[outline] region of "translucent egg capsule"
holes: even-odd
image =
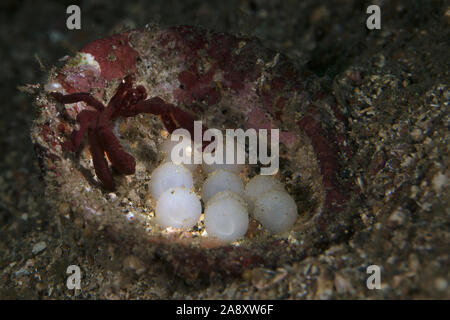
[[[297,206],[293,198],[285,191],[271,190],[260,195],[256,200],[253,215],[262,225],[263,227],[276,234],[290,230],[293,226],[298,216]]]
[[[188,190],[193,187],[193,177],[191,172],[185,167],[181,165],[175,164],[170,162],[166,162],[161,165],[155,169],[152,173],[149,187],[151,195],[154,200],[158,200],[162,193],[170,188],[173,188],[183,186]]]
[[[177,187],[175,188],[170,188],[163,193],[158,200],[155,211],[156,220],[157,224],[164,228],[170,227],[177,228],[181,228],[187,230],[191,229],[198,221],[202,210],[200,201],[193,191],[188,190],[183,187]]]
[[[231,242],[243,237],[247,231],[249,222],[248,213],[245,201],[238,195],[230,191],[224,191],[218,193],[208,201],[205,211],[205,227],[208,234],[210,236],[226,242]]]
[[[204,184],[202,188],[202,199],[206,204],[216,193],[224,191],[229,190],[237,194],[243,194],[244,190],[244,186],[242,181],[239,176],[231,172],[223,170],[217,170],[209,175]]]

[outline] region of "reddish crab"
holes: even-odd
[[[135,170],[135,159],[131,155],[124,151],[119,141],[112,131],[112,120],[121,117],[133,117],[142,113],[148,113],[160,116],[167,130],[171,133],[177,128],[182,127],[186,129],[193,135],[194,131],[194,116],[171,104],[164,102],[160,97],[155,97],[145,100],[147,96],[144,86],[132,87],[134,79],[132,75],[127,75],[119,85],[116,92],[106,107],[89,93],[77,93],[66,95],[55,93],[50,94],[58,101],[65,104],[79,102],[84,102],[97,110],[84,110],[79,113],[76,119],[80,126],[79,130],[73,131],[70,139],[63,144],[63,150],[75,151],[79,148],[85,132],[87,131],[90,150],[92,155],[95,172],[105,188],[111,190],[115,189],[115,185],[105,157],[105,152],[115,170],[123,174],[133,174]]]

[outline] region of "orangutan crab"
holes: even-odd
[[[128,74],[121,82],[113,96],[106,107],[89,93],[77,93],[66,95],[55,92],[50,94],[58,101],[65,104],[79,102],[84,102],[88,105],[93,107],[97,110],[83,110],[77,116],[76,120],[80,125],[79,129],[72,132],[70,139],[63,144],[63,150],[75,151],[79,148],[85,132],[87,131],[90,150],[92,155],[95,172],[105,188],[109,190],[115,190],[115,185],[105,157],[105,153],[115,169],[124,175],[135,174],[135,159],[131,155],[124,151],[119,141],[112,131],[112,121],[119,117],[133,117],[142,113],[148,113],[160,116],[165,127],[171,133],[179,127],[183,127],[193,134],[194,117],[190,114],[171,104],[164,102],[160,97],[154,97],[146,100],[147,95],[144,86],[133,87],[134,76]]]

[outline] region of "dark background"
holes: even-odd
[[[49,289],[62,280],[54,275],[56,269],[47,270],[47,280],[37,278],[40,258],[44,262],[52,253],[48,248],[40,257],[33,257],[30,247],[38,241],[57,242],[57,229],[47,211],[39,178],[39,171],[28,132],[34,115],[33,96],[18,87],[45,83],[47,70],[62,64],[57,59],[74,53],[89,41],[129,28],[141,27],[150,22],[165,26],[184,24],[200,25],[207,28],[258,37],[265,46],[285,54],[303,71],[324,79],[325,83],[331,83],[335,77],[352,66],[362,66],[377,52],[387,56],[399,50],[415,53],[416,67],[410,84],[416,84],[411,90],[419,96],[438,83],[448,84],[449,33],[450,5],[448,1],[374,1],[342,0],[320,1],[315,0],[295,1],[246,0],[180,1],[169,0],[137,1],[16,1],[2,0],[0,6],[0,93],[0,244],[0,298],[63,298],[68,292]],[[440,289],[444,284],[441,277],[435,290],[432,282],[421,285],[413,281],[397,293],[388,293],[384,297],[402,297],[401,292],[405,292],[405,297],[443,297]],[[382,30],[368,31],[365,26],[367,5],[376,3],[382,7]],[[82,30],[71,31],[66,29],[66,6],[77,3],[82,9]],[[82,296],[110,298],[100,285]],[[217,297],[207,292],[208,285],[192,293],[192,297]],[[251,297],[296,298],[293,296],[271,293],[265,296],[258,293]],[[167,291],[149,297],[174,298],[176,289]],[[143,292],[130,290],[129,296],[116,293],[118,297],[147,297]],[[222,288],[223,292],[234,284],[226,282]],[[355,292],[350,298],[364,297]],[[186,292],[177,297],[189,297]],[[94,268],[92,272],[103,272]],[[231,297],[242,297],[231,293]],[[443,265],[448,270],[448,263]]]

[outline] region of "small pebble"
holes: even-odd
[[[43,241],[37,243],[33,246],[32,251],[33,254],[38,254],[44,250],[46,249],[46,243]]]
[[[442,278],[438,278],[434,280],[435,288],[440,291],[445,291],[447,288],[448,287],[448,283],[446,279]]]

